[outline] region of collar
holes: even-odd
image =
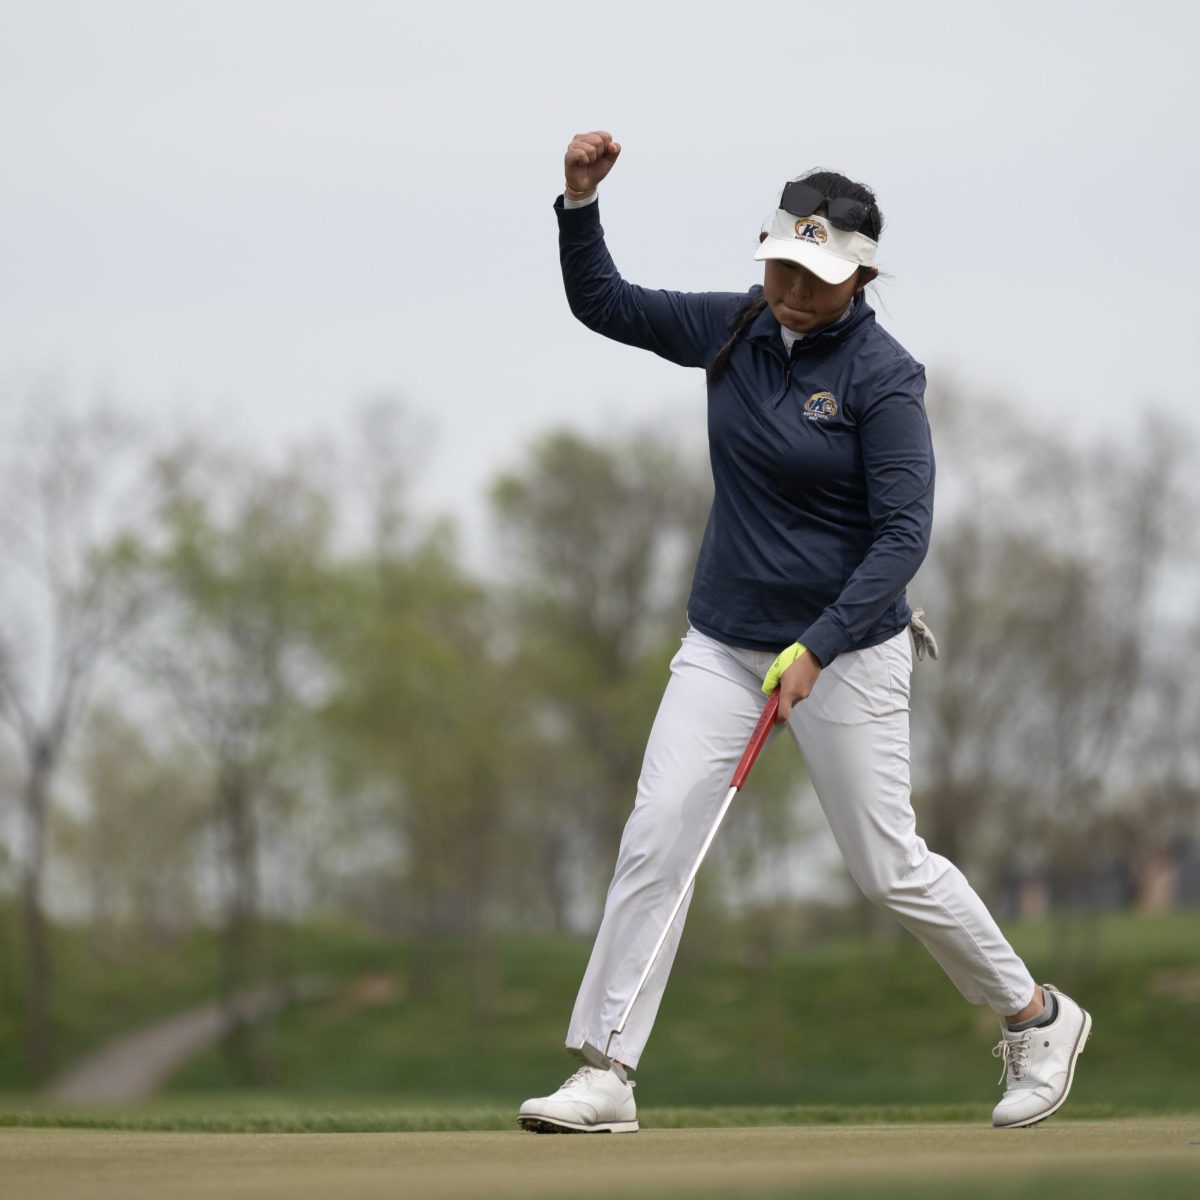
[[[796,335],[791,348],[784,346],[783,329],[768,306],[759,314],[751,325],[748,335],[749,340],[763,341],[782,349],[788,354],[798,344],[803,352],[816,347],[826,347],[842,340],[862,325],[874,320],[874,312],[866,302],[864,293],[858,293],[846,313],[831,325],[807,335]],[[761,294],[761,286],[756,291]]]
[[[780,331],[786,352],[790,354],[793,344],[813,335],[795,332],[781,325]],[[825,327],[832,329],[840,325],[848,319],[853,309],[854,301],[853,298],[843,312],[832,325]]]

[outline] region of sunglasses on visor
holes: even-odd
[[[849,232],[862,231],[874,240],[879,239],[869,205],[860,200],[844,197],[830,198],[808,183],[793,181],[785,185],[779,207],[794,216],[805,217],[812,215],[822,206],[826,207],[830,224],[841,230]]]

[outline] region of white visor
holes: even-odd
[[[878,243],[860,232],[847,232],[832,225],[825,216],[814,215],[798,218],[782,209],[776,209],[763,224],[762,231],[768,235],[761,243],[754,256],[755,260],[786,259],[802,265],[828,284],[839,284],[846,281],[861,266],[873,266]]]

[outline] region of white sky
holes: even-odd
[[[552,205],[566,143],[577,129],[610,128],[626,149],[602,196],[610,247],[627,278],[655,287],[744,289],[761,276],[751,256],[770,196],[786,177],[820,164],[871,182],[887,217],[882,321],[931,371],[1000,395],[1077,436],[1135,437],[1152,403],[1199,430],[1192,284],[1200,256],[1195,232],[1198,5],[1190,2],[886,3],[823,4],[609,3],[412,4],[341,0],[107,0],[103,3],[0,0],[0,374],[7,403],[25,378],[54,369],[79,393],[103,386],[139,412],[231,430],[264,446],[342,427],[365,395],[393,391],[435,423],[423,498],[464,518],[474,553],[482,550],[485,487],[535,433],[562,421],[595,431],[616,420],[661,419],[695,444],[703,429],[701,376],[601,339],[574,323],[561,296]]]

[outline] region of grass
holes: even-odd
[[[621,1196],[629,1200],[674,1197],[770,1200],[783,1197],[836,1197],[840,1200],[1024,1196],[1039,1188],[1061,1200],[1114,1200],[1153,1194],[1157,1200],[1192,1200],[1200,1173],[1200,1128],[1195,1119],[1161,1118],[1147,1120],[1052,1122],[1029,1131],[1002,1131],[942,1123],[773,1126],[760,1128],[659,1130],[628,1137],[544,1138],[512,1132],[246,1135],[0,1129],[6,1190],[24,1200],[86,1196],[91,1200],[146,1200],[168,1194],[175,1199],[305,1200],[345,1194],[363,1200],[411,1196],[431,1200],[486,1196],[491,1200]]]
[[[241,1134],[513,1131],[515,1105],[369,1105],[353,1098],[334,1104],[298,1104],[291,1097],[251,1097],[238,1093],[228,1097],[162,1101],[140,1106],[78,1108],[45,1105],[29,1106],[28,1099],[9,1102],[0,1096],[0,1129],[24,1128],[106,1130],[129,1132],[233,1133]],[[719,1107],[650,1107],[639,1110],[643,1130],[922,1124],[936,1123],[987,1126],[990,1109],[985,1104],[859,1106],[812,1105]],[[1071,1104],[1057,1118],[1065,1122],[1141,1118],[1166,1114],[1149,1114],[1127,1106]]]
[[[0,1079],[0,1191],[23,1200],[158,1200],[324,1200],[328,1195],[433,1200],[622,1196],[624,1200],[813,1197],[847,1200],[990,1200],[1042,1191],[1058,1200],[1192,1200],[1200,1189],[1200,913],[1163,918],[1110,917],[1094,923],[1012,926],[1007,932],[1037,973],[1080,996],[1097,1022],[1066,1109],[1032,1130],[995,1131],[988,1124],[999,1067],[987,1054],[997,1032],[991,1015],[963,1005],[929,957],[906,936],[837,938],[756,955],[754,932],[691,928],[639,1077],[641,1133],[635,1137],[536,1137],[514,1131],[516,1102],[553,1086],[571,1065],[561,1052],[562,1027],[589,949],[581,940],[507,939],[483,976],[461,946],[445,944],[424,968],[405,947],[336,930],[292,931],[288,950],[296,969],[338,981],[331,997],[287,1012],[268,1032],[277,1078],[267,1087],[244,1088],[219,1052],[200,1057],[152,1105],[67,1110],[36,1099],[12,1069]],[[149,962],[97,965],[81,943],[62,960],[60,1014],[72,1048],[93,1044],[117,1029],[210,997],[212,941],[199,934]]]
[[[646,1111],[700,1110],[861,1111],[862,1106],[962,1106],[985,1117],[997,1094],[998,1065],[988,1056],[998,1030],[990,1013],[965,1005],[927,954],[906,934],[841,937],[820,943],[776,936],[773,956],[762,955],[760,931],[696,924],[691,925],[640,1072],[639,1100]],[[250,1089],[219,1051],[197,1058],[172,1081],[168,1100],[197,1121],[225,1121],[232,1093],[243,1091],[246,1111],[296,1122],[342,1120],[347,1112],[381,1114],[371,1129],[432,1127],[414,1123],[422,1113],[509,1113],[520,1099],[552,1089],[571,1067],[561,1048],[566,1018],[590,948],[583,939],[506,938],[483,968],[459,944],[444,943],[419,967],[410,948],[341,929],[275,930],[274,953],[298,972],[325,975],[338,983],[331,997],[287,1012],[264,1030],[272,1078]],[[1161,917],[1108,916],[1102,920],[1009,926],[1007,933],[1038,975],[1071,991],[1091,1010],[1096,1023],[1072,1095],[1071,1111],[1117,1113],[1200,1108],[1200,912]],[[115,1032],[210,997],[215,959],[211,937],[200,934],[129,962],[100,959],[73,930],[59,930],[59,1037],[67,1050],[78,1053]],[[18,1061],[13,974],[0,981],[0,1093],[0,1110],[40,1112]],[[390,1114],[407,1113],[410,1124],[386,1124]]]
[[[54,973],[51,1017],[58,1065],[68,1063],[108,1039],[191,1006],[213,1000],[218,973],[217,942],[212,930],[194,929],[158,942],[134,935],[99,941],[85,928],[52,924],[49,930]],[[344,980],[371,968],[385,947],[393,962],[405,962],[404,950],[349,928],[268,927],[264,935],[273,969],[280,975],[313,973]],[[36,1086],[21,1051],[23,1016],[21,943],[17,911],[11,903],[0,903],[0,1024],[0,1091]]]
[[[988,1104],[996,1093],[997,1065],[988,1054],[999,1033],[992,1014],[965,1004],[922,948],[902,932],[899,937],[835,942],[761,962],[738,956],[736,939],[693,943],[676,968],[639,1074],[642,1104],[667,1107],[785,1105]],[[280,1085],[291,1095],[318,1102],[330,1095],[376,1097],[382,1102],[504,1104],[552,1088],[571,1066],[561,1049],[565,1022],[588,952],[586,942],[525,939],[506,943],[495,965],[485,1006],[471,1001],[470,965],[449,946],[425,992],[415,987],[405,958],[382,951],[369,974],[354,977],[330,1000],[286,1013],[274,1027],[272,1045]],[[1077,929],[1034,926],[1009,931],[1039,978],[1048,978],[1080,998],[1094,1015],[1095,1027],[1076,1085],[1079,1103],[1157,1109],[1200,1107],[1200,1079],[1188,1066],[1200,1059],[1200,924],[1200,915],[1152,920],[1117,918]],[[227,1093],[237,1081],[224,1058],[216,1052],[195,1061],[172,1083],[172,1095]]]

